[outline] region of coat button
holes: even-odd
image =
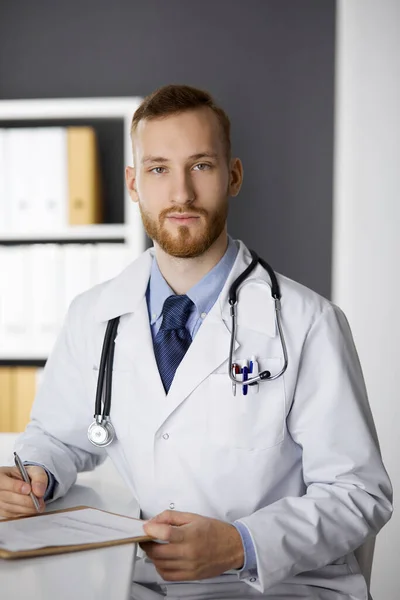
[[[174,503],[170,503],[169,508],[173,510],[175,508],[175,504]]]
[[[164,440],[168,440],[169,439],[169,435],[170,434],[166,433],[162,436]]]
[[[253,577],[251,577],[249,581],[252,582],[256,582],[257,580],[257,578]]]

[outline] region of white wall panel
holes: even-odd
[[[333,300],[343,308],[349,318],[362,363],[385,463],[393,482],[395,493],[400,494],[400,221],[400,0],[339,0],[337,8],[337,35],[334,200],[333,275]],[[374,600],[396,600],[399,595],[400,516],[395,512],[391,521],[378,536],[373,567],[371,592]]]

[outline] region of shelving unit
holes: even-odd
[[[0,246],[52,243],[59,244],[78,243],[124,244],[132,260],[142,253],[146,246],[146,240],[138,207],[131,200],[125,186],[123,166],[132,164],[132,155],[130,135],[130,127],[133,114],[142,100],[137,97],[119,98],[50,99],[40,100],[10,100],[0,101],[0,128],[17,127],[88,125],[94,127],[97,131],[103,161],[108,170],[108,197],[106,197],[106,218],[109,222],[94,225],[65,227],[60,230],[38,230],[18,232],[0,231]],[[0,349],[0,366],[8,365],[13,366],[21,365],[42,366],[48,357],[39,352],[9,352],[3,353]]]
[[[23,126],[47,126],[63,124],[79,124],[84,125],[96,123],[114,123],[122,125],[122,147],[124,165],[132,164],[132,155],[130,135],[130,127],[133,114],[142,100],[138,97],[119,98],[52,99],[38,100],[8,100],[0,101],[0,127]],[[124,221],[120,228],[117,224],[109,224],[95,225],[81,228],[76,227],[58,232],[51,232],[51,240],[62,241],[69,239],[77,241],[81,239],[85,241],[93,239],[104,240],[123,239],[130,249],[133,256],[138,256],[145,247],[145,238],[140,215],[137,206],[133,204],[123,183],[123,205]],[[50,240],[49,232],[30,232],[14,234],[0,232],[0,244],[11,242],[39,242]],[[120,172],[120,179],[123,182],[124,173]]]

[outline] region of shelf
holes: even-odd
[[[99,98],[40,99],[27,99],[1,100],[0,107],[0,119],[6,120],[21,119],[32,119],[75,118],[108,118],[113,117],[126,119],[129,127],[133,114],[143,99],[140,97]]]
[[[55,242],[70,241],[105,241],[103,240],[125,242],[127,231],[126,225],[122,224],[96,224],[98,225],[72,226],[66,227],[61,230],[26,231],[20,232],[0,232],[0,244],[11,242],[16,243],[21,242],[26,243],[28,242],[37,243],[53,241]]]
[[[0,367],[5,367],[16,366],[20,367],[24,366],[43,367],[48,359],[42,355],[20,355],[19,356],[10,354],[6,356],[0,356]]]

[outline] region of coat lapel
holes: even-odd
[[[97,321],[104,322],[117,317],[121,317],[115,342],[113,387],[119,379],[124,381],[124,387],[122,397],[126,400],[124,408],[126,412],[127,422],[134,422],[138,404],[146,402],[145,410],[156,417],[155,421],[164,418],[164,410],[166,394],[159,374],[155,359],[146,298],[146,291],[150,274],[153,253],[151,249],[141,255],[137,260],[132,263],[117,277],[104,285],[95,308],[95,317]],[[119,402],[117,397],[114,402]]]
[[[230,331],[219,313],[218,302],[210,312],[202,324],[176,372],[166,399],[169,415],[191,394],[194,389],[225,361],[229,357]],[[240,345],[236,342],[234,347],[236,348]]]
[[[201,326],[176,372],[166,399],[168,416],[214,371],[224,362],[228,360],[231,340],[231,319],[228,298],[229,289],[234,280],[241,274],[251,261],[251,255],[245,246],[241,242],[237,258],[217,301]],[[257,266],[251,277],[252,282],[244,285],[242,291],[239,291],[238,328],[239,334],[234,344],[234,350],[239,349],[241,336],[245,336],[252,331],[258,331],[271,337],[275,335],[274,305],[268,283],[269,279],[262,267]],[[258,305],[261,297],[262,304]],[[260,295],[260,290],[265,293]]]
[[[142,390],[142,395],[146,397],[146,402],[156,399],[165,399],[166,395],[158,370],[154,354],[152,337],[149,320],[146,297],[144,296],[133,314],[129,314],[122,318],[118,333],[115,342],[115,359],[114,364],[116,369],[128,370],[132,373],[135,384],[135,394],[138,394],[138,389]]]

